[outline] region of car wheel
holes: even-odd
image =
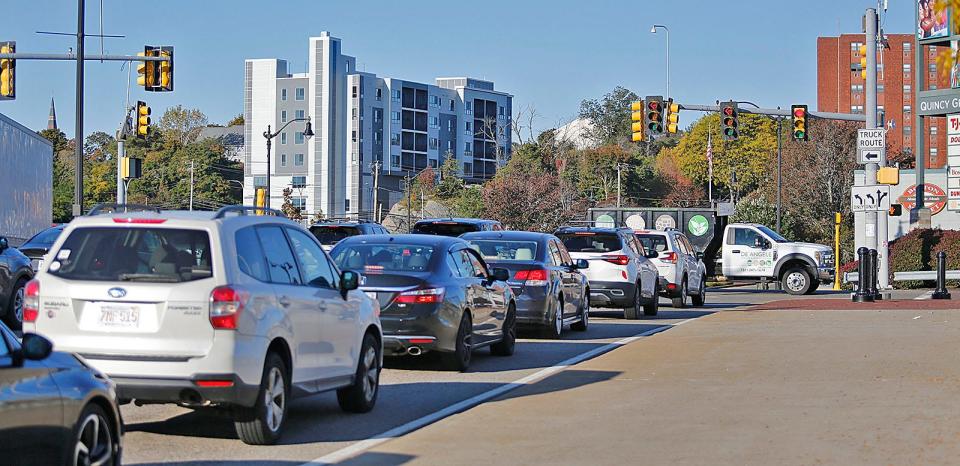
[[[624,315],[625,319],[634,320],[639,319],[642,306],[641,303],[641,284],[637,282],[634,295],[635,297],[633,301],[632,305],[624,309]]]
[[[813,279],[810,288],[806,293],[807,294],[814,294],[820,286],[820,282]]]
[[[545,337],[552,339],[558,339],[562,338],[563,322],[562,312],[564,304],[562,298],[558,297],[556,302],[558,303],[555,311],[553,314],[553,318],[550,325],[545,330]]]
[[[445,369],[453,371],[466,371],[469,367],[472,356],[471,340],[472,326],[468,311],[464,311],[456,337],[455,347],[455,351],[441,354],[442,363]]]
[[[371,411],[375,405],[378,396],[381,367],[380,347],[374,335],[367,333],[364,337],[353,385],[346,387],[337,390],[337,399],[342,411],[357,413],[365,413]]]
[[[807,293],[812,285],[811,275],[803,267],[795,266],[787,270],[782,277],[782,287],[788,294],[795,295],[803,295]]]
[[[119,459],[115,454],[118,450],[116,442],[120,439],[114,439],[114,430],[105,411],[101,406],[91,403],[84,408],[74,428],[72,446],[73,444],[72,458],[68,465],[110,465],[119,464]]]
[[[502,331],[503,335],[501,341],[491,346],[491,354],[498,356],[510,356],[514,354],[517,334],[516,325],[516,315],[515,306],[512,302],[509,306]]]
[[[705,281],[702,278],[698,294],[692,297],[692,302],[693,306],[698,307],[705,305],[706,287]]]
[[[252,445],[266,445],[275,443],[279,437],[286,417],[289,394],[289,378],[286,367],[280,356],[272,352],[267,355],[257,398],[254,407],[237,408],[234,421],[236,431],[239,438],[245,443]]]
[[[687,307],[688,287],[687,280],[685,276],[682,281],[678,296],[672,298],[672,306],[675,308],[683,308]]]
[[[24,297],[24,289],[27,282],[26,278],[22,278],[17,281],[13,289],[13,292],[10,297],[7,316],[7,323],[11,330],[22,330]]]
[[[643,314],[646,316],[655,316],[658,314],[659,304],[659,283],[655,285],[653,296],[650,302],[643,305]]]
[[[589,325],[589,314],[590,310],[589,297],[589,291],[586,291],[584,295],[581,299],[581,304],[579,312],[579,321],[571,324],[571,330],[582,332],[587,330]]]

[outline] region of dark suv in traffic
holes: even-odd
[[[417,222],[410,233],[419,234],[426,234],[455,237],[459,236],[466,233],[482,231],[500,231],[504,230],[503,224],[495,220],[468,218],[448,218],[446,219],[424,219]]]
[[[322,248],[329,251],[339,242],[351,236],[378,234],[390,234],[384,227],[377,223],[369,221],[362,220],[360,221],[329,221],[317,223],[309,227],[310,232],[316,237],[321,244]]]

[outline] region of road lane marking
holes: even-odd
[[[619,340],[572,357],[534,373],[469,398],[374,436],[305,463],[300,466],[333,465],[353,457],[364,451],[368,450],[381,444],[412,432],[450,416],[467,410],[513,390],[548,377],[569,367],[640,339],[692,321],[697,318],[690,318],[673,324],[668,324]]]

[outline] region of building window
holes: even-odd
[[[863,106],[858,105],[855,105],[851,106],[851,113],[857,114],[859,113],[863,113]]]
[[[401,113],[398,111],[393,111],[395,112],[391,112],[391,121],[394,122],[400,122],[401,117]]]
[[[284,109],[282,112],[281,110],[281,123],[286,123],[287,121],[287,113]]]
[[[905,114],[910,114],[912,109],[910,105],[904,105],[903,108],[903,113]]]
[[[287,154],[281,154],[280,157],[280,166],[282,167],[286,167],[287,165]]]
[[[465,153],[469,154],[471,151],[471,142],[465,142],[464,145],[464,149]]]
[[[352,85],[352,98],[357,98],[358,96],[358,86],[354,85],[353,87]]]
[[[395,167],[400,167],[401,163],[401,159],[400,155],[392,155],[391,158],[391,164]]]
[[[879,93],[883,93],[884,91],[884,85],[882,84],[877,84],[877,92]]]
[[[938,89],[938,88],[937,84],[931,82],[929,85],[929,90],[934,90]]]
[[[465,129],[464,134],[469,136],[473,134],[472,131],[472,122],[468,121],[466,122],[465,123]]]
[[[451,131],[450,132],[454,131],[454,120],[450,119],[449,121],[448,119],[448,126],[447,131]]]
[[[296,208],[301,210],[301,211],[306,209],[306,198],[304,197],[291,197],[291,204]]]
[[[253,179],[254,187],[262,187],[266,186],[266,181],[267,177],[265,176],[254,176]]]
[[[438,139],[436,138],[430,138],[429,145],[431,150],[435,150],[438,149]]]
[[[859,49],[862,44],[863,46],[863,43],[855,42],[853,42],[849,45],[851,45],[851,51],[853,51],[857,57],[858,55],[859,57]]]
[[[396,101],[400,101],[401,99],[401,91],[398,89],[392,91],[392,100]]]
[[[441,103],[441,98],[438,96],[433,95],[435,96],[430,96],[430,105],[434,107],[439,107]]]
[[[305,137],[303,132],[295,132],[295,143],[298,144],[304,144],[305,140]]]
[[[281,133],[281,144],[287,144],[287,139],[285,131],[284,133]]]
[[[296,88],[295,100],[299,101],[303,101],[305,98],[305,89],[303,88]]]
[[[938,133],[938,127],[936,126],[931,126],[930,129],[930,135],[932,136],[936,136]]]
[[[436,168],[438,167],[438,163],[436,159],[429,159],[428,161],[430,169],[431,168]]]
[[[468,176],[472,177],[473,175],[473,167],[472,163],[464,163],[463,174],[464,177]]]
[[[504,108],[503,106],[499,106],[498,112],[498,116],[504,117]]]
[[[396,146],[400,146],[401,144],[401,137],[399,133],[392,133],[391,136],[391,145]]]
[[[306,177],[304,176],[293,176],[291,179],[291,186],[294,188],[305,188],[306,186]]]
[[[909,84],[904,84],[903,87],[903,93],[906,94],[910,94],[912,91],[912,86]]]
[[[447,149],[448,152],[452,152],[454,149],[454,144],[452,140],[448,140]]]
[[[455,110],[455,101],[454,99],[450,99],[449,102],[449,110],[450,112],[454,112]]]
[[[911,64],[909,63],[904,63],[903,66],[903,72],[906,73],[910,73],[911,71]]]
[[[304,154],[300,153],[294,155],[294,165],[297,166],[303,166],[304,164]]]
[[[472,114],[472,102],[468,101],[466,101],[465,104],[465,113],[468,115]]]
[[[351,115],[352,119],[356,120],[358,116],[358,109],[355,107],[351,109]]]
[[[439,128],[439,121],[438,117],[437,117],[433,116],[435,117],[430,117],[430,126],[433,128]]]
[[[303,110],[296,110],[296,118],[301,119],[305,118],[305,111]]]
[[[912,43],[910,42],[905,42],[902,44],[904,52],[910,52],[912,49]]]
[[[382,139],[382,132],[378,131],[377,131],[373,133],[373,137],[374,143],[381,143]]]
[[[935,73],[937,69],[936,64],[937,63],[931,63],[928,65],[928,69],[930,73]]]
[[[282,101],[286,101],[287,99],[287,89],[282,89],[281,92],[281,99]]]
[[[350,199],[345,199],[345,203],[344,204],[346,213],[350,211]]]
[[[935,160],[937,158],[938,150],[937,148],[930,148],[929,151],[931,161]]]
[[[852,93],[856,93],[863,92],[864,88],[864,85],[860,84],[852,84],[851,87],[851,91]]]
[[[381,101],[382,99],[382,89],[378,87],[375,94],[376,101]]]
[[[358,131],[354,130],[351,132],[351,136],[352,142],[357,142],[358,138],[357,137],[357,132]]]

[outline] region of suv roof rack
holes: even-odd
[[[330,217],[314,223],[316,224],[327,223],[374,223],[372,220],[346,217]]]
[[[214,215],[213,219],[220,219],[225,217],[229,213],[236,213],[239,215],[249,215],[248,212],[259,212],[254,215],[268,215],[282,217],[285,215],[280,211],[275,209],[255,206],[232,205],[230,206],[225,206],[219,209]]]
[[[91,208],[85,216],[94,216],[107,213],[147,212],[152,212],[161,213],[161,209],[158,207],[141,204],[129,204],[107,203],[100,203]]]

